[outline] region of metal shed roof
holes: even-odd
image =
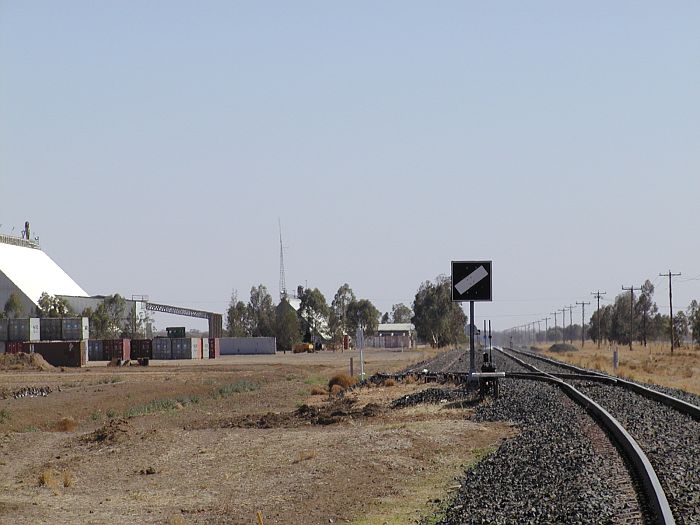
[[[23,293],[36,304],[43,292],[53,295],[87,296],[88,294],[62,269],[44,252],[39,249],[3,243],[0,243],[0,271]]]
[[[415,326],[411,323],[387,323],[383,324],[379,324],[378,328],[378,332],[407,332],[415,330]]]

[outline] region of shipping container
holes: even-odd
[[[89,320],[85,317],[81,317],[77,318],[62,318],[62,335],[61,339],[70,341],[88,339],[89,337]]]
[[[185,327],[166,327],[166,331],[167,337],[172,338],[185,338],[186,336],[186,331]]]
[[[103,341],[101,340],[87,340],[88,350],[88,362],[97,361],[103,361],[107,360],[104,354]]]
[[[225,338],[219,338],[220,348],[220,355],[240,355],[263,354],[276,354],[276,338],[272,337],[227,337]]]
[[[39,353],[49,363],[54,366],[80,367],[87,363],[88,353],[86,341],[59,341],[51,342],[46,341],[42,342],[26,342],[22,343],[22,351],[29,353]]]
[[[202,359],[209,359],[209,347],[210,347],[208,338],[203,338],[202,341]]]
[[[201,358],[201,339],[197,338],[172,338],[172,359],[197,359]]]
[[[0,341],[4,342],[8,340],[9,339],[8,334],[8,319],[0,319]]]
[[[209,338],[209,359],[215,359],[220,357],[220,343],[219,338]]]
[[[152,340],[148,339],[132,339],[131,342],[131,359],[142,359],[146,358],[151,359],[153,358],[153,344]]]
[[[22,348],[23,342],[12,341],[8,341],[5,345],[5,352],[9,354],[16,354],[22,352],[23,348],[23,346]]]
[[[45,341],[58,341],[63,339],[62,334],[62,318],[41,318],[40,325],[40,340]]]
[[[159,360],[162,359],[172,359],[172,347],[170,338],[165,338],[159,337],[153,339],[152,349],[153,359]]]
[[[107,360],[118,359],[126,361],[130,360],[130,339],[112,339],[103,341],[103,347],[104,355]]]
[[[40,341],[40,318],[25,318],[23,319],[8,319],[8,340],[16,342],[35,341]]]
[[[5,341],[0,341],[0,354],[4,354],[5,352],[5,348],[6,344]]]

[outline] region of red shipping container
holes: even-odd
[[[209,359],[214,359],[220,357],[220,345],[219,338],[209,338]]]
[[[5,348],[6,353],[11,354],[15,354],[19,353],[23,351],[23,344],[22,342],[18,342],[8,341],[6,344],[6,350]]]
[[[103,340],[103,350],[106,360],[119,359],[126,361],[131,359],[131,339],[115,339],[113,340]]]

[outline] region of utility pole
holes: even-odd
[[[629,333],[629,347],[632,351],[633,328],[634,306],[634,291],[636,290],[641,291],[641,287],[636,287],[632,286],[628,288],[622,286],[622,291],[630,291],[630,299],[631,297],[630,306]]]
[[[566,343],[565,332],[565,315],[567,307],[565,307],[561,309],[562,315],[562,343]]]
[[[673,354],[674,344],[673,308],[672,305],[672,277],[679,276],[682,274],[680,273],[673,273],[669,270],[668,274],[659,274],[659,276],[668,276],[669,282],[669,297],[670,319],[670,328],[671,350],[671,354]]]
[[[600,314],[600,302],[601,296],[606,295],[606,292],[596,291],[598,292],[591,292],[591,296],[592,295],[597,298],[597,339],[598,347],[600,350],[601,342],[601,338],[600,327],[601,323]]]
[[[546,317],[543,319],[545,323],[545,344],[548,344],[548,320],[552,318],[549,317]]]
[[[592,303],[583,301],[581,302],[576,302],[577,305],[581,305],[582,309],[582,319],[581,332],[582,348],[584,347],[585,343],[585,305],[589,305]]]
[[[557,334],[557,311],[556,311],[549,314],[554,315],[555,325],[555,334],[554,332],[555,339],[555,343],[556,343],[558,339]]]
[[[567,308],[569,309],[570,317],[570,341],[572,345],[573,343],[573,329],[572,324],[573,326],[572,319],[572,312],[574,307],[575,306],[571,305]]]

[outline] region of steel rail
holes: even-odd
[[[563,363],[557,360],[522,351],[508,348],[508,350],[518,354],[527,356],[565,369],[574,370],[589,376],[586,378],[577,378],[571,377],[571,379],[586,379],[594,381],[601,381],[593,376],[610,380],[616,385],[633,391],[638,394],[663,404],[691,417],[700,422],[700,407],[693,404],[628,380],[595,371],[587,370],[567,363]]]
[[[660,525],[675,525],[675,520],[663,488],[648,458],[641,448],[634,439],[614,417],[601,406],[571,385],[553,375],[542,372],[533,365],[529,364],[499,347],[494,347],[495,350],[512,359],[529,370],[540,373],[529,377],[529,379],[543,381],[554,384],[560,388],[572,399],[583,407],[601,424],[607,429],[617,445],[627,458],[635,472],[641,481],[649,504],[654,514],[654,522]]]

